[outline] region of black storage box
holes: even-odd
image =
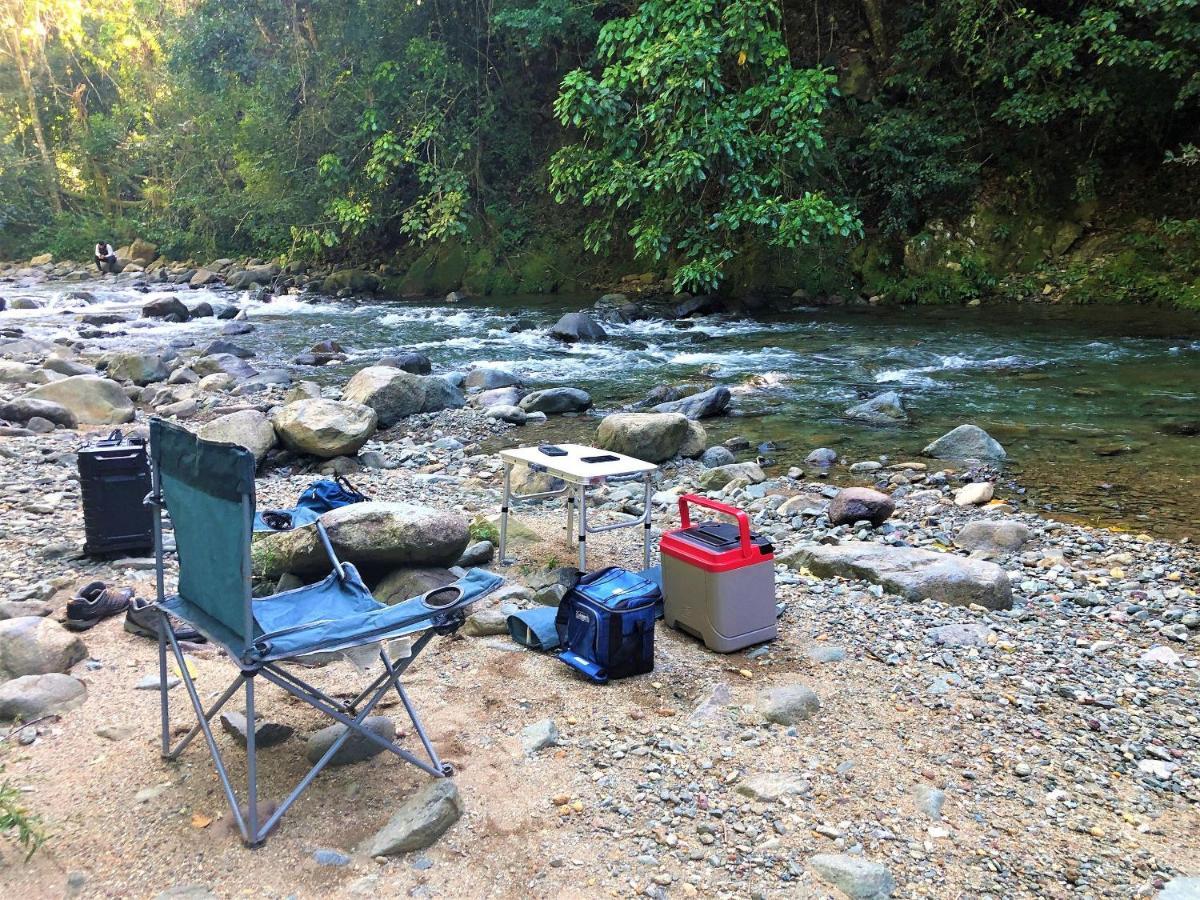
[[[107,438],[77,452],[86,538],[84,552],[91,556],[153,550],[152,513],[143,501],[151,491],[151,477],[148,457],[144,441],[136,439],[126,443],[119,431],[115,431]]]

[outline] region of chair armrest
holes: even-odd
[[[330,560],[332,567],[337,573],[340,580],[344,580],[346,576],[343,566],[341,562],[336,555],[329,537],[322,523],[318,521],[315,525],[319,538]]]

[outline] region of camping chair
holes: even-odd
[[[204,441],[182,428],[151,419],[152,492],[146,499],[153,509],[158,605],[162,620],[159,650],[163,758],[175,760],[199,733],[205,738],[233,817],[247,846],[257,847],[352,734],[373,742],[438,779],[454,773],[440,760],[399,677],[436,634],[453,634],[465,619],[465,608],[502,584],[502,578],[475,568],[454,583],[389,607],[372,598],[354,566],[337,560],[329,537],[318,521],[314,526],[334,570],[318,583],[262,598],[252,598],[250,551],[255,504],[255,456],[243,447]],[[260,823],[258,811],[254,691],[259,676],[348,727],[268,818]],[[343,650],[379,642],[383,672],[350,702],[339,701],[279,666],[280,661],[315,652]],[[203,705],[170,621],[183,621],[225,649],[240,673],[211,706]],[[243,814],[209,723],[241,686],[246,692],[247,803]],[[381,699],[395,689],[428,756],[428,762],[364,727],[364,723]],[[169,645],[198,722],[173,748],[170,743],[167,655]],[[173,525],[179,565],[178,594],[165,595],[162,512],[165,507]],[[408,658],[393,662],[384,642],[398,637],[415,635]]]

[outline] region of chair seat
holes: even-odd
[[[402,636],[447,624],[465,608],[500,585],[504,579],[483,570],[474,569],[450,585],[391,606],[378,602],[369,592],[353,564],[343,563],[344,578],[335,571],[319,582],[252,601],[256,639],[249,647],[235,633],[178,594],[162,604],[169,614],[188,623],[248,665],[323,651],[335,651]]]

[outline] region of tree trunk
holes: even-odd
[[[32,81],[26,57],[21,46],[19,32],[14,29],[6,34],[10,52],[16,66],[26,97],[32,130],[41,159],[48,197],[51,208],[57,215],[63,212],[56,167],[49,150],[37,105],[37,98]]]
[[[884,25],[883,6],[883,0],[862,0],[862,4],[872,39],[880,62],[886,58],[888,53],[887,33]]]

